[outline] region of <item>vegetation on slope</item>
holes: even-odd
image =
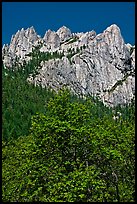
[[[130,201],[134,201],[135,189],[134,166],[135,162],[134,141],[134,125],[133,116],[131,122],[120,117],[116,122],[112,117],[111,111],[104,107],[97,109],[102,104],[89,99],[83,100],[73,97],[68,90],[63,90],[53,95],[44,107],[45,112],[37,113],[32,117],[30,131],[27,137],[22,136],[17,139],[13,139],[8,142],[3,141],[2,152],[2,191],[3,201],[17,202],[22,201],[34,202],[34,201],[57,202],[63,201],[66,202],[109,202],[120,201],[125,202]],[[130,117],[134,113],[130,111]]]
[[[23,76],[23,70],[21,74],[21,70],[17,71],[13,71],[3,70],[2,92],[2,116],[3,128],[2,126],[3,134],[3,139],[6,140],[17,138],[21,135],[25,135],[29,133],[28,132],[30,125],[31,116],[35,114],[37,111],[40,112],[44,112],[44,106],[46,102],[52,93],[52,92],[37,86],[36,87],[32,84],[28,84],[25,77],[25,73]]]
[[[47,89],[29,84],[26,81],[27,76],[36,70],[40,61],[36,52],[32,60],[21,68],[8,70],[3,68],[2,94],[2,118],[3,122],[2,131],[2,196],[3,202],[35,202],[33,201],[57,202],[61,201],[68,202],[113,202],[117,201],[126,202],[130,202],[135,200],[135,142],[135,129],[134,125],[135,119],[135,106],[134,102],[130,105],[123,107],[118,106],[114,109],[104,106],[102,102],[92,97],[85,99],[78,98],[70,93],[68,90],[64,89],[57,93]],[[120,112],[121,116],[115,120],[113,116]]]

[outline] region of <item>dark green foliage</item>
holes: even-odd
[[[34,77],[38,74],[39,70],[41,67],[40,63],[43,61],[47,61],[51,59],[57,59],[57,58],[61,59],[64,55],[63,51],[62,53],[58,53],[57,51],[53,52],[49,53],[51,52],[40,52],[39,47],[39,46],[35,48],[32,52],[27,55],[27,56],[31,56],[32,58],[27,64],[25,63],[22,67],[21,65],[20,69],[22,73],[22,68],[24,68],[24,77],[26,76],[27,78],[29,73],[30,75],[32,72],[33,76]]]
[[[25,137],[21,137],[16,140],[11,141],[7,143],[3,140],[2,147],[3,152],[2,157],[2,190],[3,202],[9,201],[12,202],[33,202],[37,201],[54,202],[130,202],[134,201],[135,187],[135,159],[134,122],[134,112],[133,103],[125,113],[123,109],[119,107],[116,111],[123,110],[122,114],[127,116],[125,117],[121,116],[118,120],[113,120],[113,110],[103,106],[103,104],[96,99],[90,97],[86,100],[78,98],[70,94],[68,90],[63,89],[56,94],[54,93],[52,97],[48,101],[44,107],[45,111],[34,115],[31,122],[30,134]]]
[[[40,86],[36,86],[36,88],[33,84],[29,84],[26,80],[27,73],[29,73],[30,72],[26,69],[32,68],[27,65],[25,70],[20,69],[17,71],[7,70],[3,69],[2,74],[3,74],[2,87],[2,119],[3,124],[2,128],[3,134],[3,139],[6,140],[17,138],[22,135],[27,135],[30,127],[30,122],[32,114],[33,116],[37,111],[45,113],[44,105],[51,95],[53,95],[52,92],[46,89],[42,89]]]
[[[83,46],[83,49],[87,48],[86,47],[85,43]]]
[[[135,48],[131,47],[130,50],[130,56],[132,54]]]
[[[77,47],[76,51],[72,49],[71,51],[71,47],[68,51],[68,54],[65,56],[69,59],[70,63],[71,64],[72,64],[71,59],[73,56],[79,53],[80,53],[81,50]]]
[[[2,87],[3,87],[2,94],[3,99],[2,102],[3,117],[2,115],[3,121],[3,138],[7,140],[11,138],[16,138],[20,136],[21,135],[27,135],[30,125],[30,119],[32,115],[36,113],[36,111],[41,112],[45,111],[44,110],[44,105],[45,103],[52,94],[52,92],[37,86],[36,87],[33,85],[28,83],[26,80],[29,74],[32,74],[32,77],[35,77],[39,72],[40,65],[41,61],[47,61],[51,59],[61,58],[65,55],[62,53],[58,53],[57,51],[52,53],[46,52],[47,53],[41,52],[39,50],[40,46],[38,46],[29,54],[32,58],[28,63],[24,62],[24,64],[19,66],[17,60],[16,65],[16,67],[13,67],[9,69],[5,69],[3,66],[2,72],[3,76]]]
[[[77,41],[78,39],[79,38],[75,36],[75,37],[69,39],[65,41],[66,44],[70,44]]]

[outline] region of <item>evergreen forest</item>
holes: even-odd
[[[33,53],[33,59],[19,68],[18,66],[8,69],[3,66],[2,71],[2,202],[33,202],[37,201],[42,202],[135,202],[135,106],[134,101],[128,105],[111,108],[104,105],[99,99],[92,96],[88,96],[84,98],[72,94],[67,88],[63,88],[57,93],[52,90],[31,84],[26,81],[29,74],[35,74],[38,66],[43,58],[46,60],[63,56],[53,55],[40,55],[36,49]]]

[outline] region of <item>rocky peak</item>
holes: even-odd
[[[110,25],[110,26],[106,28],[105,32],[115,32],[120,33],[120,28],[115,24],[114,24]]]
[[[71,33],[70,29],[65,26],[63,26],[57,30],[57,33],[61,41],[64,41],[71,37]]]
[[[25,28],[23,28],[14,35],[12,37],[10,45],[17,47],[15,46],[20,45],[23,43],[25,47],[26,45],[27,47],[27,42],[30,43],[35,43],[37,41],[39,37],[38,37],[36,32],[35,31],[33,27],[31,27],[25,30],[23,29]]]
[[[4,44],[2,50],[2,55],[4,58],[4,55],[8,54],[9,47],[8,44]]]
[[[54,56],[52,60],[51,58],[47,61],[41,61],[38,67],[39,71],[35,77],[29,76],[28,81],[37,85],[41,84],[44,87],[49,87],[55,90],[57,90],[65,85],[71,89],[75,94],[82,95],[92,95],[97,96],[107,105],[113,106],[119,104],[130,103],[134,97],[135,91],[135,47],[129,44],[125,44],[123,37],[122,37],[120,29],[117,25],[113,24],[107,28],[101,33],[97,35],[94,30],[84,33],[71,33],[70,29],[64,26],[57,30],[57,32],[49,30],[46,32],[43,39],[37,35],[33,27],[29,28],[26,30],[22,29],[12,36],[10,45],[4,45],[2,51],[4,67],[12,67],[18,56],[21,63],[23,60],[28,61],[31,59],[25,54],[32,52],[32,47],[36,47],[40,41],[41,44],[40,52],[52,53],[50,56]],[[52,54],[56,51],[55,55]]]
[[[121,32],[118,26],[114,24],[110,26],[103,32],[103,37],[104,37],[106,42],[108,43],[106,44],[110,44],[113,43],[113,48],[114,46],[118,48],[118,50],[122,50],[120,49],[124,47],[122,46],[125,45],[123,38],[121,34]]]
[[[34,43],[36,41],[40,38],[39,37],[36,32],[33,26],[29,28],[28,28],[25,33],[26,38],[28,38],[30,42]]]
[[[46,43],[49,49],[52,49],[56,48],[60,46],[60,39],[58,35],[55,31],[51,31],[50,28],[45,34],[43,39]]]
[[[22,60],[26,59],[25,55],[32,51],[32,48],[37,45],[37,43],[40,38],[37,34],[35,30],[32,25],[32,27],[31,27],[27,29],[25,31],[23,27],[20,31],[18,30],[16,34],[12,36],[10,44],[8,47],[8,52],[7,56],[5,53],[4,58],[4,60],[3,60],[6,67],[11,67],[15,62],[16,58],[18,58],[20,59],[19,62],[22,63]],[[3,47],[3,52],[5,49],[3,45]]]

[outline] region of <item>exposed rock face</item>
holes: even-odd
[[[21,56],[21,60],[25,55],[21,54],[21,49],[17,50],[18,45],[20,45],[26,50],[25,53],[31,52],[32,47],[41,42],[42,46],[39,51],[46,52],[51,52],[56,51],[59,53],[64,51],[64,57],[41,62],[41,68],[38,73],[34,78],[30,75],[28,81],[35,84],[40,84],[44,87],[50,87],[56,90],[60,89],[64,85],[70,88],[75,93],[81,95],[92,95],[97,96],[107,105],[114,106],[120,104],[130,103],[135,93],[135,47],[129,44],[125,44],[118,26],[114,24],[107,28],[103,33],[96,35],[95,31],[91,31],[86,33],[72,33],[69,29],[64,26],[60,28],[57,32],[49,30],[46,33],[43,39],[37,36],[33,29],[27,31],[28,37],[24,39],[24,34],[26,37],[26,31],[22,30],[13,37],[9,46],[3,46],[3,61],[6,66],[10,67],[12,64],[11,60],[17,56]],[[72,57],[67,57],[69,53]]]
[[[31,58],[27,58],[25,55],[31,52],[33,47],[35,47],[38,43],[39,38],[40,40],[40,36],[38,36],[33,27],[32,27],[25,30],[23,28],[14,35],[12,36],[11,40],[10,45],[3,48],[3,52],[5,52],[7,53],[3,55],[3,61],[5,66],[8,67],[12,67],[17,59],[18,58],[20,63],[24,60],[28,61]]]
[[[58,29],[57,33],[61,41],[64,41],[71,37],[71,33],[70,29],[64,26],[62,27],[59,29]]]
[[[132,47],[133,51],[131,54],[131,65],[135,71],[135,47]]]
[[[56,48],[60,46],[60,39],[57,33],[53,31],[49,30],[48,30],[45,35],[43,39],[44,39],[48,47],[48,49],[52,49]]]

